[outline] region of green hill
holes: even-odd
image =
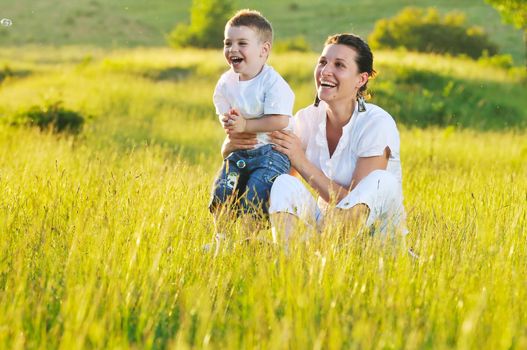
[[[109,2],[98,0],[78,0],[74,2],[62,0],[44,0],[36,2],[29,0],[0,0],[0,17],[13,19],[13,26],[6,28],[0,26],[0,45],[14,45],[37,43],[56,45],[85,44],[107,47],[158,46],[166,45],[164,37],[177,23],[188,20],[191,0],[170,1],[166,0],[116,0]],[[296,1],[292,0],[285,1],[273,0],[264,2],[252,0],[250,1],[238,1],[238,8],[254,8],[263,12],[274,24],[277,39],[281,39],[303,35],[316,51],[321,47],[321,43],[328,34],[345,31],[350,31],[366,36],[370,33],[376,20],[392,16],[402,8],[408,6],[415,6],[415,1],[403,0],[357,0],[352,2],[344,0],[334,0],[329,3],[323,0]],[[482,26],[489,32],[491,39],[500,45],[502,52],[511,54],[518,65],[523,61],[522,33],[510,26],[502,24],[499,14],[482,0],[421,0],[418,5],[423,7],[436,6],[442,13],[457,10],[465,13],[469,24]]]

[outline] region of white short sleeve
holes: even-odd
[[[325,111],[320,111],[321,107],[315,107],[312,105],[298,111],[295,115],[293,119],[293,130],[295,134],[299,137],[302,143],[304,149],[306,149],[309,141],[316,133],[319,120],[319,116],[321,113],[325,113]]]
[[[231,108],[231,106],[226,96],[225,97],[224,87],[223,76],[218,82],[215,88],[213,96],[213,102],[216,110],[216,114],[220,116],[221,115],[228,113]]]
[[[373,111],[372,115],[366,116],[366,123],[363,127],[359,140],[357,150],[358,157],[370,157],[383,155],[386,147],[389,147],[391,153],[391,157],[398,156],[400,145],[399,134],[395,123],[391,116],[381,110]]]
[[[265,88],[264,107],[264,114],[267,115],[278,114],[290,116],[293,116],[294,93],[287,83],[278,73],[274,72],[271,79],[267,83]]]

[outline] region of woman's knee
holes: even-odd
[[[275,195],[290,192],[297,191],[303,186],[300,180],[297,178],[288,174],[282,174],[275,179],[271,188],[271,195],[270,193],[271,199]]]
[[[342,209],[349,209],[359,204],[362,204],[368,207],[370,211],[377,211],[377,207],[384,207],[386,203],[390,203],[401,199],[400,191],[400,184],[394,175],[388,171],[384,170],[374,170],[359,182],[355,188],[342,200],[338,203],[337,208]]]
[[[378,169],[373,171],[365,178],[370,178],[374,181],[378,183],[378,187],[381,186],[397,188],[398,186],[398,181],[394,175],[390,172],[386,170],[382,170]]]
[[[309,192],[298,178],[284,173],[276,178],[271,189],[270,196],[270,206],[269,211],[270,213],[279,212],[287,212],[296,214],[298,210],[297,207],[305,204],[308,200]]]

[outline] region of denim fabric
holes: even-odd
[[[219,205],[229,202],[229,205],[234,205],[241,213],[257,213],[261,210],[264,214],[268,214],[268,202],[270,190],[274,181],[279,175],[289,173],[290,167],[290,162],[287,156],[273,149],[272,145],[268,144],[253,150],[241,150],[233,152],[225,159],[222,167],[214,183],[209,208],[213,212]]]

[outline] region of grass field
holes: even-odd
[[[277,246],[258,243],[238,244],[215,259],[201,249],[211,239],[213,228],[206,207],[210,183],[220,163],[219,149],[223,136],[211,105],[211,93],[218,74],[226,68],[218,51],[151,49],[121,49],[109,51],[79,47],[52,49],[29,47],[3,48],[0,54],[0,67],[9,67],[9,73],[0,84],[0,335],[0,348],[270,348],[349,348],[426,349],[448,348],[521,349],[527,347],[526,229],[527,221],[527,134],[521,126],[527,115],[514,115],[511,120],[520,120],[514,128],[499,127],[489,131],[451,126],[419,128],[400,123],[405,199],[411,233],[406,241],[421,257],[412,260],[401,243],[385,247],[376,238],[357,238],[338,245],[332,232],[295,247],[287,257]],[[522,80],[501,69],[468,61],[382,51],[376,55],[382,75],[371,87],[397,84],[398,74],[409,69],[458,79],[466,89],[475,84],[506,88],[511,110],[525,111]],[[13,116],[33,105],[56,100],[90,118],[80,136],[57,135],[30,128],[9,126]],[[273,54],[272,64],[290,80],[297,95],[296,109],[311,102],[313,93],[311,74],[315,54]],[[247,233],[238,222],[230,227],[235,242]],[[465,108],[481,112],[480,118],[493,118],[467,99]],[[494,90],[482,90],[480,98],[491,99]],[[259,234],[269,240],[268,229]],[[454,89],[453,99],[463,91]],[[400,121],[400,111],[393,116]]]
[[[57,45],[85,44],[108,47],[153,46],[165,45],[165,35],[178,23],[188,21],[191,0],[170,1],[166,0],[117,0],[104,2],[99,0],[56,1],[8,0],[0,0],[0,17],[12,18],[14,25],[7,29],[0,26],[0,45],[40,44]],[[334,0],[329,3],[323,0],[293,1],[270,0],[264,2],[252,0],[236,2],[238,8],[253,8],[262,11],[274,24],[277,40],[301,35],[305,37],[315,51],[319,51],[325,38],[330,34],[338,32],[354,32],[365,37],[371,32],[375,22],[380,19],[393,16],[405,6],[436,7],[443,13],[451,11],[460,11],[466,14],[468,24],[482,26],[489,34],[491,39],[498,44],[502,53],[511,54],[518,66],[524,63],[524,48],[521,31],[515,29],[511,26],[502,24],[499,14],[489,5],[482,0],[422,0],[418,2],[407,0],[357,0],[352,2],[344,0]]]

